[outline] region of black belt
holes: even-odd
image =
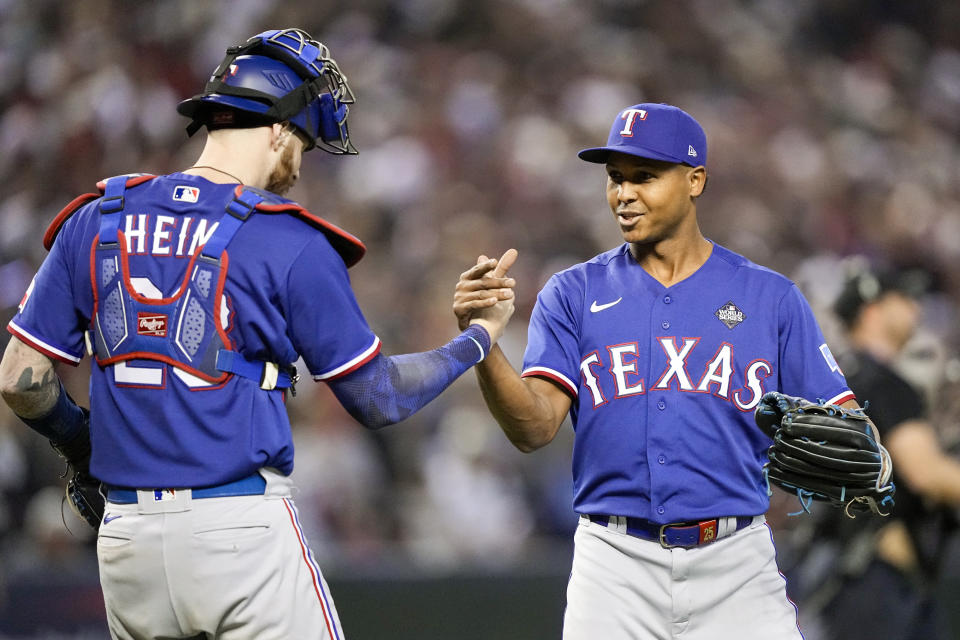
[[[705,545],[736,532],[762,520],[763,516],[736,516],[717,518],[702,521],[660,524],[640,518],[598,515],[586,515],[590,521],[611,528],[617,528],[625,521],[626,527],[625,532],[629,535],[643,539],[658,542],[665,548],[681,547],[690,548]],[[725,525],[722,531],[721,524]]]
[[[259,473],[255,473],[240,480],[218,485],[192,489],[191,493],[193,499],[257,495],[263,495],[265,491],[266,481]],[[138,489],[107,486],[107,500],[116,504],[133,504],[138,502]],[[152,491],[159,494],[171,488],[163,489],[140,489],[139,491]],[[160,499],[159,495],[155,499]]]

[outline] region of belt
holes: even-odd
[[[191,489],[192,499],[258,495],[263,495],[265,491],[266,481],[258,472],[239,480],[219,485]],[[133,504],[138,502],[138,493],[137,489],[112,486],[107,486],[107,501],[117,504]],[[153,491],[158,494],[169,489],[141,489],[140,491]]]
[[[658,542],[664,548],[682,547],[691,548],[708,544],[728,536],[753,524],[763,522],[764,516],[741,516],[721,517],[703,521],[660,524],[640,518],[619,516],[587,515],[586,517],[592,522],[615,529],[619,529],[632,536],[647,540]]]

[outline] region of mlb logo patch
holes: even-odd
[[[198,202],[199,192],[199,187],[185,186],[181,185],[174,188],[173,197],[173,201],[178,201],[194,203]]]
[[[141,335],[161,337],[166,337],[167,333],[167,315],[163,314],[151,314],[143,312],[138,312],[137,333]]]

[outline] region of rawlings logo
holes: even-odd
[[[139,335],[144,335],[162,337],[166,337],[167,333],[167,315],[138,312],[138,322],[137,331]]]

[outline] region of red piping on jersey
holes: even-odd
[[[348,268],[359,262],[366,253],[366,246],[356,237],[337,226],[311,213],[300,205],[294,202],[279,204],[266,204],[261,202],[254,208],[260,211],[271,213],[288,213],[300,218],[321,231],[342,258]],[[238,185],[235,190],[235,195],[239,196],[242,190],[242,185]]]
[[[134,176],[127,179],[126,188],[130,188],[138,185],[142,183],[156,178],[157,176],[153,174],[143,174],[145,175]],[[97,188],[100,190],[101,194],[105,191],[106,180],[97,181]]]
[[[575,399],[578,395],[576,389],[571,388],[569,384],[558,376],[549,373],[541,370],[537,370],[521,374],[521,377],[537,377],[542,378],[554,383],[564,391]]]
[[[77,197],[63,208],[55,217],[46,230],[43,237],[43,245],[45,249],[49,251],[53,245],[56,237],[65,221],[83,205],[102,196],[104,192],[106,181],[98,181],[97,186],[99,193],[87,193]],[[125,186],[129,188],[140,184],[148,180],[154,179],[156,175],[145,175],[128,178]]]
[[[77,210],[86,203],[98,198],[103,194],[87,193],[77,197],[63,208],[55,217],[46,230],[43,237],[43,245],[45,249],[50,250],[57,235],[64,222]]]
[[[856,397],[853,391],[848,391],[835,400],[832,404],[841,405],[847,401],[856,400]]]
[[[322,378],[321,381],[330,383],[328,382],[335,380],[355,371],[369,362],[380,353],[383,343],[378,341],[376,348],[367,357],[356,363],[347,369],[338,373],[335,375],[328,378]]]
[[[18,331],[11,326],[7,325],[8,332],[33,349],[40,352],[49,357],[68,364],[75,367],[79,366],[80,361],[75,361],[53,352],[46,348],[27,334]]]

